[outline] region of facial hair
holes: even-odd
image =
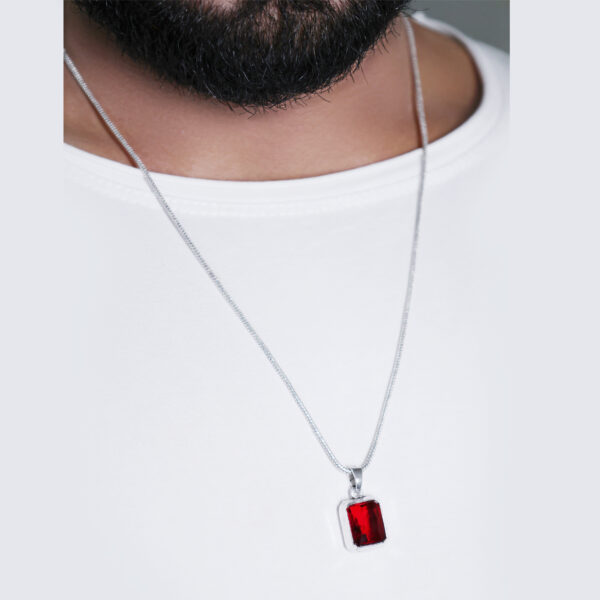
[[[75,4],[109,35],[125,54],[163,80],[181,89],[229,104],[252,108],[276,108],[326,90],[358,69],[365,56],[392,30],[395,19],[408,8],[410,0],[237,0],[224,7],[211,0],[74,0]]]

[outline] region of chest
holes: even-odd
[[[483,585],[478,577],[465,577],[477,571],[485,522],[488,387],[496,356],[490,334],[488,285],[481,264],[489,264],[489,249],[473,231],[471,200],[456,193],[453,207],[436,201],[425,216],[416,288],[400,373],[375,459],[365,474],[364,490],[380,500],[388,537],[385,544],[357,557],[344,552],[335,507],[346,494],[347,480],[331,467],[280,379],[159,213],[92,204],[81,211],[81,253],[71,267],[77,280],[72,332],[79,383],[87,414],[81,437],[86,468],[84,494],[86,546],[94,549],[82,572],[92,575],[100,565],[106,575],[97,596],[110,593],[123,584],[148,598],[177,597],[238,597],[250,586],[260,586],[264,598],[336,597],[341,588],[346,596],[396,597],[400,591],[423,598],[423,581],[434,596],[438,587],[463,587],[468,578],[474,598]],[[358,464],[365,455],[378,415],[399,329],[412,227],[412,203],[388,202],[378,210],[306,218],[245,221],[187,218],[188,228],[216,271],[285,369],[334,451],[347,464]],[[427,577],[433,567],[442,573],[440,581]]]

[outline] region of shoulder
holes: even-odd
[[[510,70],[510,59],[508,54],[504,51],[483,42],[469,38],[466,38],[465,42],[478,65],[481,76],[488,85],[488,87],[494,87],[496,92],[506,98],[509,94]]]
[[[424,42],[422,46],[425,51],[425,70],[430,66],[430,76],[428,81],[424,80],[424,84],[429,83],[431,92],[429,96],[433,103],[427,114],[449,115],[449,107],[469,108],[470,112],[463,112],[463,122],[447,136],[456,144],[459,138],[469,138],[471,145],[477,140],[504,139],[508,125],[509,103],[509,54],[486,43],[471,37],[451,25],[425,16],[421,13],[417,13],[414,19]],[[473,78],[478,81],[477,96],[474,95]]]

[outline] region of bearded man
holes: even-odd
[[[64,123],[67,201],[76,234],[73,323],[81,368],[75,378],[88,415],[83,447],[86,464],[84,554],[79,572],[82,598],[249,598],[294,600],[301,598],[458,598],[472,600],[491,597],[486,571],[486,499],[488,387],[500,364],[495,348],[501,332],[491,317],[503,297],[494,294],[493,266],[502,263],[502,249],[492,243],[505,180],[508,91],[508,56],[447,25],[410,12],[407,0],[77,0],[65,3]]]

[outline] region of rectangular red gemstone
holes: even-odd
[[[379,503],[374,500],[369,500],[362,502],[358,502],[351,504],[346,508],[349,520],[353,541],[356,546],[363,546],[380,543],[386,539],[386,535],[380,507]]]

